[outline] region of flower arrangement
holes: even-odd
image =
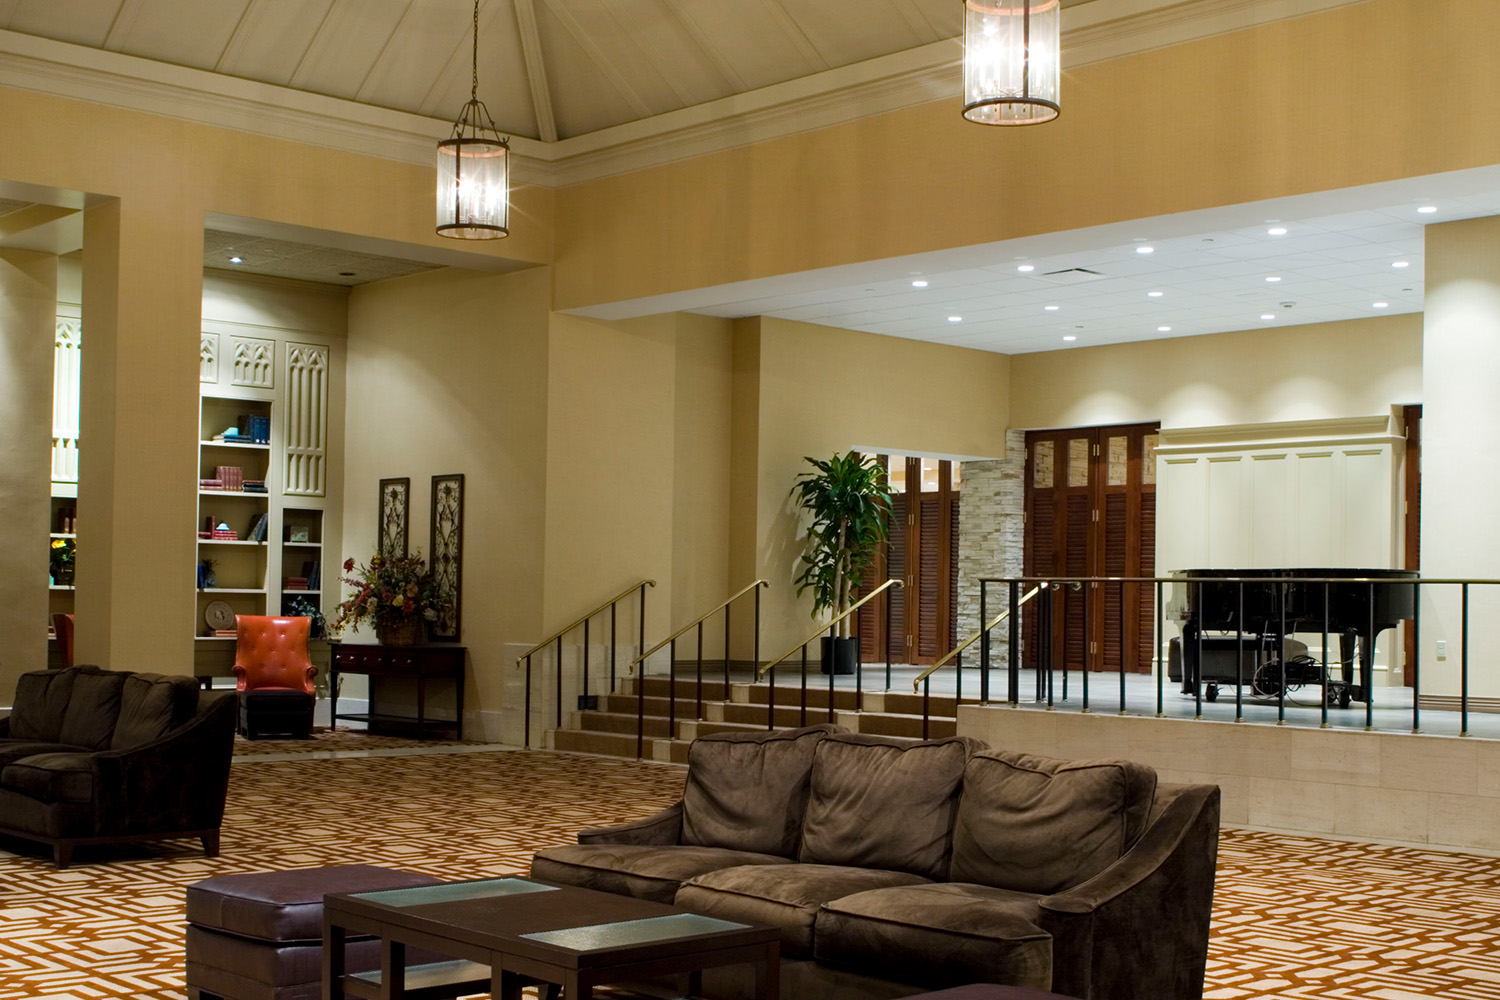
[[[72,538],[53,538],[50,543],[50,550],[49,557],[51,574],[54,580],[60,583],[66,580],[70,583],[75,562],[76,544]]]
[[[436,621],[448,603],[442,598],[432,574],[419,553],[398,558],[372,557],[367,565],[357,565],[352,557],[345,561],[343,582],[355,592],[340,604],[328,626],[330,633],[339,634],[346,627],[357,626],[368,618],[378,633],[389,630],[418,628],[425,622]]]

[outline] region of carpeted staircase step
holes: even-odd
[[[952,718],[930,717],[927,721],[927,731],[924,737],[922,716],[881,713],[864,713],[859,716],[859,732],[869,734],[916,739],[934,739],[956,735],[956,720]]]
[[[612,733],[625,733],[633,736],[637,733],[638,719],[635,713],[589,711],[575,713],[573,724],[570,728],[584,731]],[[653,738],[664,738],[669,736],[667,717],[647,715],[641,722],[644,735]]]

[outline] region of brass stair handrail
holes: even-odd
[[[648,651],[633,659],[627,668],[627,674],[632,674],[636,666],[689,631],[705,621],[710,617],[731,604],[740,597],[758,587],[770,588],[770,581],[763,579],[757,579],[704,614],[657,644]]]
[[[580,625],[596,616],[630,595],[645,586],[656,587],[656,581],[649,579],[643,579],[574,621],[565,627],[555,632],[520,655],[516,657],[516,668],[521,668],[527,658],[539,652],[556,640]]]
[[[876,588],[869,594],[851,606],[844,612],[819,628],[801,642],[793,646],[779,657],[760,666],[756,676],[757,681],[763,678],[768,671],[782,662],[816,638],[854,613],[862,606],[892,586],[904,587],[904,581],[892,577]]]
[[[992,620],[917,676],[913,683],[913,692],[919,694],[921,683],[933,673],[956,657],[981,637],[1009,617],[1011,609],[1007,608]],[[1017,602],[1017,608],[1034,598],[1045,585],[1040,583]]]

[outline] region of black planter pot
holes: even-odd
[[[847,675],[855,673],[860,660],[860,641],[858,637],[834,637],[824,636],[820,638],[821,667],[823,674]]]

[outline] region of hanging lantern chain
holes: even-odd
[[[500,138],[498,128],[484,103],[477,98],[478,78],[478,60],[479,0],[475,0],[473,7],[471,65],[471,97],[465,104],[454,124],[453,138],[481,137],[486,130],[502,142],[508,144],[510,137]]]

